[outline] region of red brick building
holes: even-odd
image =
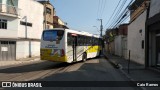
[[[128,31],[128,24],[123,24],[119,26],[118,35],[127,35]]]

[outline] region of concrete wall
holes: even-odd
[[[113,41],[111,42],[110,42],[109,46],[110,54],[115,54],[115,42]]]
[[[116,36],[115,39],[115,55],[117,55],[121,57],[127,58],[127,36],[119,35],[120,36]]]
[[[44,9],[43,5],[33,0],[19,0],[19,4],[18,4],[19,6],[18,7],[22,9],[21,12],[21,18],[19,20],[18,25],[19,23],[18,32],[18,38],[25,38],[27,34],[27,36],[28,40],[17,41],[16,52],[16,59],[27,58],[30,56],[32,57],[39,56],[40,56],[40,42],[41,36],[43,29],[43,15]],[[32,23],[32,27],[23,25],[20,25],[20,21],[22,21],[26,22],[27,19],[27,22]],[[40,41],[35,41],[34,39],[38,39]],[[27,30],[27,33],[25,31]]]
[[[109,54],[115,54],[115,45],[114,41],[112,42],[111,42],[108,44],[109,43],[105,44],[105,51]]]
[[[19,20],[18,35],[19,38],[25,38],[25,36],[26,32],[25,34],[26,26],[24,25],[20,25],[20,21],[24,21],[24,23],[27,18],[27,22],[32,23],[32,27],[28,26],[27,27],[27,38],[40,39],[41,37],[41,36],[43,29],[43,13],[44,9],[42,4],[38,3],[37,1],[31,0],[19,0],[18,7],[22,9],[21,12],[21,18]]]
[[[17,41],[16,52],[16,59],[18,60],[24,58],[28,58],[29,56],[33,57],[40,56],[40,42],[32,41]]]
[[[19,0],[19,4],[18,4],[19,6],[18,7],[22,9],[21,12],[21,19],[19,19],[19,24],[20,22],[20,21],[24,21],[24,23],[27,18],[27,22],[32,23],[32,27],[28,26],[27,27],[24,25],[19,25],[18,30],[18,38],[25,38],[26,34],[25,30],[26,31],[27,29],[27,38],[32,39],[40,39],[41,37],[41,36],[43,29],[43,14],[44,10],[43,5],[35,1],[31,0]],[[17,42],[16,59],[27,58],[30,56],[32,57],[39,56],[40,54],[40,42],[31,40],[27,41],[29,40],[25,41],[19,41]],[[27,12],[26,11],[26,10],[30,12],[29,13]]]
[[[127,56],[128,55],[127,42],[127,40],[128,42],[127,37],[123,37],[122,40],[123,43],[122,44],[123,47],[122,48],[123,57],[126,59],[128,59]]]
[[[116,36],[115,39],[115,55],[122,56],[122,42],[123,44],[122,39],[122,35],[118,35],[120,36]]]
[[[151,0],[150,9],[149,17],[152,17],[157,14],[160,13],[160,7],[159,9],[160,4],[160,0]]]
[[[142,40],[145,40],[145,27],[146,15],[146,11],[144,11],[141,15],[128,26],[128,46],[127,46],[129,51],[130,49],[131,51],[131,60],[132,60],[138,63],[143,64],[145,63],[145,57],[144,59],[145,54],[145,50],[143,49],[142,48]]]

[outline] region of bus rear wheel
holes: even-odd
[[[86,61],[87,59],[87,55],[88,54],[84,53],[83,52],[82,61]]]

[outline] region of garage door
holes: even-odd
[[[16,58],[16,42],[14,41],[0,41],[0,60],[3,61],[15,60]]]

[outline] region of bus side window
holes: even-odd
[[[83,38],[84,47],[85,46],[87,46],[86,42],[87,40],[85,35]]]
[[[96,45],[100,45],[98,44],[99,40],[100,39],[96,38]]]
[[[92,45],[95,45],[95,39],[96,38],[92,37]]]
[[[83,47],[84,43],[84,36],[81,36],[81,44]]]
[[[89,46],[89,37],[87,35],[86,40],[86,46]]]
[[[85,44],[86,40],[85,36],[82,36],[82,43],[83,47],[85,45],[87,44]]]
[[[91,47],[92,43],[92,37],[89,37],[89,42],[90,40],[89,44]]]
[[[68,45],[72,45],[72,36],[69,34],[68,33],[67,40]]]
[[[83,36],[78,36],[78,40],[76,41],[78,41],[77,45],[80,46],[82,45],[82,41],[81,43],[82,39],[81,41],[82,37]]]

